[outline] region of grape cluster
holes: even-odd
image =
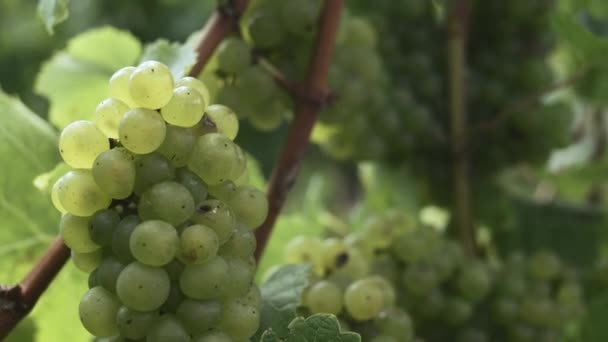
[[[248,341],[258,328],[259,321],[260,291],[253,282],[255,263],[253,255],[257,243],[252,231],[264,221],[268,208],[265,195],[247,183],[246,158],[240,147],[233,142],[239,128],[235,112],[222,105],[209,105],[209,94],[205,84],[195,78],[185,77],[175,80],[166,65],[155,61],[147,61],[136,67],[126,67],[117,71],[109,81],[110,98],[101,102],[95,111],[93,121],[76,121],[64,128],[60,136],[59,148],[64,161],[72,168],[55,183],[52,193],[53,204],[63,213],[60,225],[60,235],[72,252],[72,260],[79,269],[89,273],[89,289],[80,300],[79,313],[83,326],[97,337],[110,337],[115,341],[131,340],[162,341]]]
[[[325,312],[336,314],[347,327],[362,334],[365,340],[377,342],[401,342],[414,341],[416,336],[427,342],[440,341],[560,341],[568,324],[580,318],[584,309],[583,293],[577,274],[563,265],[558,257],[547,251],[539,251],[528,257],[515,253],[504,262],[500,262],[466,256],[458,243],[444,237],[438,230],[415,224],[397,213],[369,220],[358,230],[342,238],[330,237],[323,239],[300,236],[289,242],[286,252],[287,262],[306,262],[312,264],[317,278],[303,296],[302,304],[310,313]]]

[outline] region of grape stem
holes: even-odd
[[[468,27],[471,9],[471,3],[467,0],[451,0],[448,4],[448,37],[447,41],[448,55],[449,98],[451,129],[451,149],[453,164],[452,169],[454,224],[464,250],[470,255],[476,254],[475,233],[471,201],[470,162],[469,140],[467,123],[466,102],[466,85],[464,76],[466,68],[466,44]]]
[[[287,194],[295,183],[301,162],[307,149],[311,133],[319,111],[322,107],[322,103],[307,100],[321,94],[328,94],[327,76],[333,53],[341,11],[343,6],[343,0],[325,0],[319,23],[319,28],[309,69],[308,76],[304,85],[304,97],[296,96],[296,105],[294,119],[291,124],[289,132],[271,176],[267,194],[269,205],[269,212],[265,221],[256,231],[257,248],[254,256],[259,261],[269,238],[278,215],[285,201]]]
[[[24,279],[17,285],[6,287],[0,287],[0,341],[5,339],[15,327],[33,308],[37,301],[59,272],[70,257],[70,251],[58,236],[52,243],[45,253]],[[237,27],[239,17],[247,7],[249,0],[232,0],[229,4],[233,7],[229,10],[225,7],[219,8],[213,13],[203,28],[200,41],[196,49],[198,53],[197,60],[190,72],[191,76],[198,76],[220,42]]]

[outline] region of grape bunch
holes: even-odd
[[[526,341],[561,341],[569,324],[580,318],[584,311],[583,291],[577,274],[563,265],[556,255],[548,251],[539,251],[529,256],[514,253],[504,262],[466,256],[459,244],[447,238],[437,230],[417,224],[399,214],[392,213],[369,220],[359,229],[344,237],[321,238],[300,236],[289,242],[286,251],[286,262],[305,262],[312,265],[316,278],[303,296],[302,304],[309,313],[326,312],[336,314],[346,326],[362,335],[364,339],[377,342],[399,342],[414,341],[416,337],[428,342],[449,340],[466,342],[489,341],[521,342]]]
[[[79,313],[83,325],[91,334],[117,341],[248,341],[258,328],[259,320],[260,293],[253,280],[256,263],[253,257],[256,241],[252,231],[264,221],[268,208],[265,196],[261,191],[247,184],[246,157],[242,149],[232,141],[238,133],[238,119],[230,108],[217,104],[209,105],[209,93],[204,83],[192,77],[174,78],[166,65],[155,61],[146,61],[135,67],[126,67],[117,71],[109,81],[109,98],[101,102],[94,113],[93,121],[75,121],[63,129],[59,141],[59,149],[64,161],[73,168],[54,183],[51,197],[56,208],[63,213],[60,224],[60,235],[71,251],[74,264],[89,275],[89,289],[80,300]]]

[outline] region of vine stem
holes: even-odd
[[[272,231],[275,222],[289,192],[296,180],[300,165],[308,146],[311,132],[322,104],[317,101],[309,100],[321,96],[327,97],[328,92],[327,77],[333,53],[341,11],[343,6],[343,0],[325,0],[320,18],[318,33],[312,58],[310,64],[308,76],[305,83],[304,91],[307,96],[297,98],[294,119],[280,155],[272,173],[267,193],[269,204],[269,213],[264,223],[256,231],[257,248],[255,254],[256,260],[260,260]]]
[[[70,257],[70,252],[61,239],[57,236],[45,253],[24,279],[17,285],[6,287],[0,287],[0,341],[7,337],[15,327],[33,308],[37,302]],[[196,49],[198,53],[196,62],[189,75],[197,76],[211,57],[214,51],[221,41],[237,27],[238,19],[247,7],[249,0],[233,0],[228,7],[220,8],[214,12],[205,25],[198,45]]]
[[[451,143],[453,164],[452,171],[453,185],[455,226],[464,249],[469,255],[474,255],[476,250],[471,198],[469,140],[466,107],[466,90],[465,74],[467,33],[471,9],[471,3],[467,0],[451,0],[449,4],[448,21],[448,43],[449,98],[451,129]]]

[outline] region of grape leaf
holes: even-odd
[[[192,46],[188,44],[172,43],[164,39],[160,39],[153,43],[146,45],[140,60],[140,62],[151,60],[162,62],[170,68],[174,78],[181,78],[187,74],[196,61],[197,55]]]
[[[289,332],[287,336],[283,337],[278,336],[274,331],[270,330],[265,331],[259,342],[319,342],[323,341],[342,342],[360,342],[361,338],[358,334],[351,332],[341,332],[339,323],[336,317],[330,314],[315,314],[305,319],[301,317],[294,319],[289,325]]]
[[[261,287],[262,303],[261,311],[260,328],[258,331],[258,335],[270,328],[278,337],[285,337],[288,333],[288,325],[296,316],[296,309],[299,304],[302,293],[308,285],[308,280],[310,269],[309,265],[285,265],[275,271]],[[256,340],[260,338],[257,335]]]
[[[67,19],[69,15],[68,4],[69,0],[39,0],[37,9],[39,18],[43,21],[45,27],[49,34],[54,34],[54,27]]]
[[[574,16],[562,14],[554,16],[553,26],[558,35],[561,39],[565,46],[567,46],[576,59],[581,63],[585,65],[600,65],[604,63],[605,57],[608,52],[608,39],[594,35],[577,22]]]
[[[141,43],[128,32],[109,27],[103,27],[87,31],[71,39],[68,44],[67,48],[57,53],[44,63],[41,70],[36,79],[35,90],[38,94],[45,96],[50,100],[49,120],[59,128],[63,128],[72,121],[91,118],[97,104],[107,96],[107,86],[110,76],[118,69],[135,63],[141,52]]]
[[[604,293],[593,298],[589,301],[589,305],[582,326],[582,333],[583,341],[588,342],[601,342],[608,341],[608,325],[606,325],[606,318],[608,314],[608,293]]]

